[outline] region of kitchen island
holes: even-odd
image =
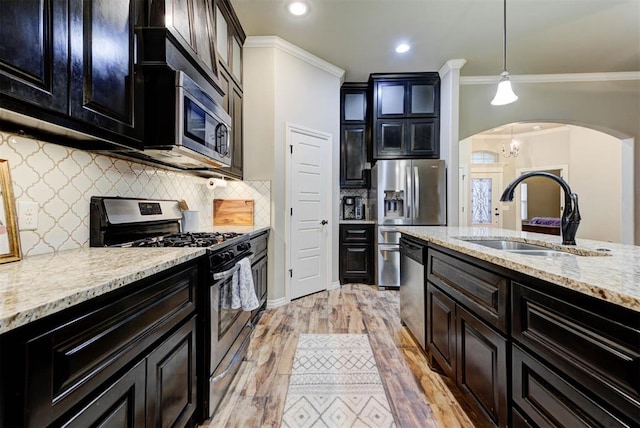
[[[486,423],[497,426],[638,426],[640,411],[640,247],[579,239],[576,246],[561,246],[561,237],[489,228],[427,227],[401,227],[400,232],[425,242],[424,313],[413,315],[425,318],[424,352],[431,367],[452,379],[464,400],[486,417]],[[540,245],[542,249],[527,249],[528,244]],[[510,248],[517,247],[521,249],[497,249],[487,245]],[[415,336],[422,332],[410,331]]]

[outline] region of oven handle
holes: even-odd
[[[232,268],[222,272],[218,272],[213,274],[213,278],[214,280],[218,280],[225,279],[231,276],[240,269],[240,266],[237,262]],[[245,256],[252,260],[254,255],[253,253],[250,253]]]

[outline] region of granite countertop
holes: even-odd
[[[84,248],[69,250],[24,258],[20,261],[0,265],[0,334],[124,286],[205,254],[207,249],[201,248]]]
[[[640,312],[640,246],[626,245],[600,241],[577,239],[577,246],[561,246],[561,237],[529,232],[520,232],[511,230],[474,227],[467,228],[453,227],[402,226],[398,228],[401,232],[509,269],[535,277]],[[607,254],[588,256],[570,254],[558,256],[535,256],[512,253],[463,241],[457,237],[479,239],[512,238],[525,242],[538,243],[552,248],[592,254]],[[605,248],[610,251],[600,251]]]
[[[374,220],[348,220],[340,219],[339,222],[339,224],[376,224],[376,221]]]
[[[83,302],[205,254],[206,248],[145,247],[143,248],[83,248],[27,257],[20,261],[0,265],[0,334],[16,328],[64,309]],[[224,226],[202,231],[211,232],[229,232],[246,233],[251,236],[269,230],[270,226]]]

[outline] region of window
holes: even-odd
[[[473,151],[471,157],[471,164],[491,164],[498,163],[498,153],[493,152],[489,151]]]
[[[520,186],[520,190],[521,216],[521,220],[525,220],[528,218],[527,197],[527,183],[521,183]]]

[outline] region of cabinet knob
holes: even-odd
[[[328,224],[328,221],[323,219],[321,222],[321,225],[325,225]]]

